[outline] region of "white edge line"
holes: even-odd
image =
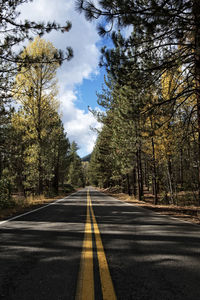
[[[64,198],[60,199],[57,200],[50,203],[46,205],[33,210],[27,212],[16,216],[5,220],[4,221],[0,221],[0,225],[2,225],[3,224],[19,218],[26,215],[30,214],[43,209],[48,207],[52,205],[54,205],[59,202],[63,201],[73,195],[74,195],[80,191],[78,191],[76,192],[71,194]]]

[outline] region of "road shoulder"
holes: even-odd
[[[112,197],[120,200],[135,206],[150,210],[160,214],[170,216],[183,221],[197,225],[200,225],[200,208],[195,206],[186,206],[166,205],[155,205],[151,203],[143,201],[138,200],[133,197],[123,193],[110,193],[110,192],[103,189],[99,189],[97,190]]]

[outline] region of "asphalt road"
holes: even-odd
[[[77,299],[77,293],[80,277],[80,268],[83,255],[83,242],[86,241],[85,254],[86,266],[90,266],[92,259],[92,265],[94,285],[94,299],[103,299],[102,282],[101,273],[106,276],[108,267],[115,294],[117,299],[126,300],[130,299],[137,300],[200,300],[200,227],[182,222],[178,220],[136,207],[102,194],[90,188],[91,204],[87,198],[87,188],[60,201],[36,211],[4,223],[0,222],[0,300],[58,300]],[[104,249],[100,248],[97,243],[101,239]],[[90,285],[83,279],[82,283],[86,288]],[[106,256],[107,262],[107,268],[103,260]],[[112,300],[111,297],[103,300]],[[85,295],[85,300],[90,300]]]

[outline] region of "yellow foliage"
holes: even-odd
[[[57,94],[56,79],[55,80],[56,72],[57,68],[59,67],[59,63],[55,61],[54,57],[57,51],[55,47],[51,43],[44,40],[37,36],[34,41],[29,44],[22,53],[21,58],[25,61],[20,68],[20,72],[17,74],[13,91],[13,97],[22,104],[30,102],[39,97],[43,97],[44,101],[47,96],[49,102],[53,102]],[[29,109],[32,109],[31,104]]]
[[[12,125],[16,130],[24,132],[23,139],[30,140],[44,139],[45,137],[49,135],[49,129],[53,123],[58,121],[58,116],[57,112],[59,105],[59,103],[56,97],[57,93],[56,78],[56,71],[59,65],[55,60],[54,57],[57,50],[51,43],[37,36],[34,41],[30,43],[22,53],[21,57],[26,62],[27,56],[31,61],[31,63],[24,64],[19,73],[17,74],[13,91],[13,97],[22,104],[21,110],[12,116]]]
[[[180,85],[179,86],[180,82],[181,78],[180,79],[180,74],[179,70],[176,72],[173,71],[175,70],[168,70],[164,72],[161,79],[162,91],[163,98],[166,100],[168,100],[174,97],[178,92]]]

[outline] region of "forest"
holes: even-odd
[[[56,49],[53,44],[42,38],[43,34],[55,30],[63,32],[68,32],[72,26],[68,21],[64,27],[54,23],[37,23],[26,21],[18,23],[16,19],[18,15],[17,6],[27,1],[1,1],[0,7],[1,13],[1,29],[0,58],[1,62],[0,81],[0,209],[10,208],[19,203],[27,202],[28,197],[51,197],[72,191],[77,187],[84,186],[84,175],[81,160],[77,153],[78,147],[75,142],[70,143],[62,123],[59,107],[58,90],[56,76],[56,72],[64,60],[71,60],[74,51],[68,47],[66,53]],[[29,42],[19,54],[14,51],[14,47],[25,41]]]
[[[162,0],[156,1],[108,1],[104,0],[95,2],[81,0],[77,2],[77,8],[89,21],[98,20],[98,31],[101,36],[111,36],[113,47],[103,47],[100,65],[106,68],[105,84],[101,92],[97,94],[98,103],[103,109],[102,113],[97,111],[93,112],[102,124],[94,150],[92,154],[88,174],[90,183],[103,188],[109,188],[133,195],[140,200],[144,200],[146,194],[152,194],[154,204],[167,204],[200,205],[200,2],[195,0],[169,1]],[[127,29],[129,35],[125,34]]]
[[[64,60],[70,60],[73,56],[73,50],[68,46],[66,53],[57,49],[49,42],[42,38],[44,33],[54,31],[69,32],[72,23],[68,22],[63,26],[56,23],[39,23],[26,21],[17,24],[17,7],[27,0],[1,1],[1,26],[0,58],[1,62],[0,81],[0,208],[13,206],[13,195],[21,195],[25,198],[31,195],[58,195],[60,191],[66,192],[74,188],[91,185],[101,188],[115,190],[135,196],[138,200],[145,200],[146,194],[151,194],[154,204],[193,205],[200,206],[200,4],[198,0],[149,0],[113,0],[90,1],[82,0],[75,1],[76,10],[90,22],[94,22],[101,37],[110,40],[110,44],[102,47],[99,65],[107,71],[101,92],[97,92],[97,101],[102,110],[91,111],[102,125],[89,163],[82,162],[77,153],[78,147],[75,142],[70,143],[62,123],[59,107],[58,90],[56,80],[56,71]],[[29,44],[19,53],[15,53],[14,46],[20,44],[29,39]]]

